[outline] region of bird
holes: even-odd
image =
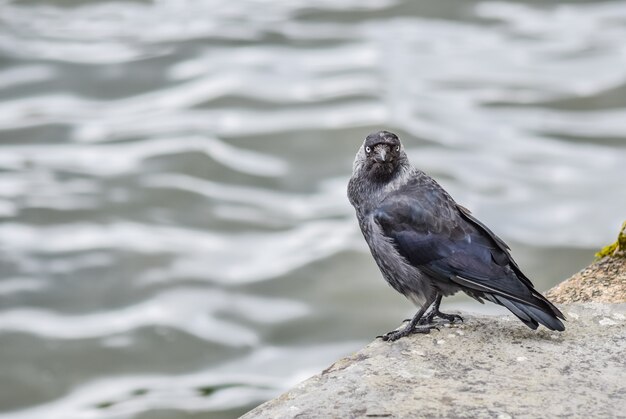
[[[563,331],[565,318],[559,309],[535,289],[531,281],[522,271],[511,255],[509,246],[466,208],[455,201],[433,178],[411,165],[398,135],[388,131],[380,131],[368,135],[357,152],[347,190],[348,198],[355,211],[359,226],[374,259],[387,283],[417,306],[417,311],[404,327],[379,336],[386,341],[393,341],[414,333],[428,333],[443,322],[464,321],[460,315],[443,313],[439,310],[442,299],[461,291],[482,303],[486,300],[505,307],[527,326],[534,330],[541,324],[552,331]]]

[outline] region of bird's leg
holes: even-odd
[[[406,336],[413,333],[429,333],[432,328],[438,329],[437,325],[431,324],[421,324],[420,320],[432,302],[427,302],[418,311],[406,326],[399,330],[395,330],[387,333],[381,336],[376,336],[381,338],[385,341],[393,341],[397,340],[402,337]]]
[[[463,322],[463,318],[459,315],[455,314],[449,314],[443,313],[439,311],[439,307],[442,299],[442,295],[438,294],[434,302],[430,311],[424,316],[420,319],[419,324],[422,325],[428,325],[433,323],[433,319],[436,317],[449,321],[451,324],[458,320]]]

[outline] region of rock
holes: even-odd
[[[553,302],[558,303],[585,302],[594,302],[613,303],[626,302],[626,259],[606,256],[574,275],[569,279],[563,282],[545,293],[545,296]]]
[[[435,330],[426,335],[412,335],[392,343],[376,340],[360,351],[335,363],[319,374],[305,381],[280,397],[265,403],[243,416],[247,418],[347,418],[392,417],[400,418],[439,417],[501,418],[518,417],[625,417],[626,407],[626,304],[581,303],[562,306],[568,320],[565,333],[551,332],[543,328],[533,332],[511,316],[466,316],[465,323]]]
[[[598,260],[560,284],[548,291],[545,295],[552,301],[558,303],[585,302],[596,302],[613,303],[626,302],[626,222],[624,222],[616,242],[604,248],[597,254]]]

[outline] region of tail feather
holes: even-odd
[[[548,312],[547,310],[541,309],[534,305],[525,304],[518,301],[513,301],[501,296],[494,296],[498,303],[504,306],[508,309],[530,328],[533,329],[537,329],[539,323],[551,330],[562,331],[566,329],[563,324],[558,318],[563,316],[561,312],[557,310]]]
[[[522,308],[534,319],[546,327],[551,330],[562,331],[566,330],[563,324],[554,314],[540,310],[535,307],[531,306],[523,306],[522,304]]]
[[[506,299],[506,298],[498,296],[494,296],[497,303],[504,306],[530,328],[534,330],[538,328],[538,322],[528,315],[527,312],[522,309],[520,303],[515,304],[514,302]]]
[[[541,324],[552,330],[562,331],[566,329],[560,319],[566,320],[560,310],[533,288],[528,288],[524,289],[519,287],[506,290],[495,287],[491,284],[484,284],[474,278],[470,279],[464,276],[454,275],[450,279],[458,285],[469,290],[464,291],[474,298],[481,297],[503,306],[509,310],[530,328],[535,329]],[[510,278],[512,281],[517,279]]]

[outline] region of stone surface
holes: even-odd
[[[247,418],[352,418],[385,417],[409,418],[430,417],[506,418],[519,417],[626,417],[626,304],[613,305],[590,303],[561,306],[568,320],[565,333],[551,332],[543,328],[533,332],[511,316],[467,316],[464,324],[450,326],[426,335],[414,335],[392,343],[376,340],[360,351],[335,363],[321,373],[300,384],[285,394],[260,406],[243,416]]]
[[[600,259],[547,292],[545,296],[555,303],[590,302],[618,303],[626,301],[626,222],[624,222],[618,235],[616,242],[602,249],[597,255]]]
[[[549,299],[555,303],[590,302],[617,303],[626,302],[626,258],[606,256],[577,273],[567,280],[556,286],[544,294]]]

